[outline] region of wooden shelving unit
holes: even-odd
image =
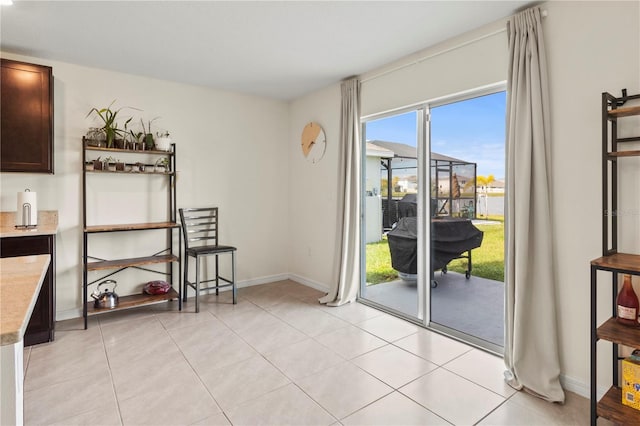
[[[88,315],[93,315],[111,312],[115,310],[131,309],[132,308],[158,303],[169,300],[180,298],[179,294],[172,288],[167,294],[159,295],[136,294],[127,296],[120,296],[118,307],[114,309],[104,308],[95,308],[92,302],[87,302],[87,307]]]
[[[90,262],[87,263],[87,270],[90,271],[124,268],[135,266],[139,266],[164,263],[169,263],[178,261],[178,257],[174,255],[157,255],[153,256],[133,258],[119,259],[115,260]]]
[[[607,93],[602,93],[602,194],[603,214],[602,225],[603,257],[591,260],[591,425],[595,426],[599,416],[618,424],[640,424],[640,411],[622,404],[622,391],[619,384],[619,370],[620,366],[619,345],[640,348],[640,327],[628,327],[617,322],[616,302],[619,274],[628,274],[640,276],[640,254],[618,253],[618,162],[627,157],[640,157],[640,150],[621,150],[625,143],[640,141],[640,137],[617,138],[618,118],[640,116],[640,106],[623,107],[627,101],[640,99],[640,95],[626,96],[617,98]],[[597,400],[597,341],[606,341],[612,344],[612,385],[601,399]],[[611,288],[612,308],[611,317],[598,327],[597,322],[598,271],[610,272],[612,281]]]
[[[621,403],[622,395],[621,389],[618,387],[611,387],[602,399],[598,402],[597,411],[597,416],[605,418],[617,424],[629,425],[640,424],[640,411],[636,410]]]
[[[116,171],[106,170],[86,170],[87,173],[111,174],[125,174],[129,175],[133,174],[138,175],[173,175],[175,172],[160,172],[152,171],[154,172],[126,171],[122,171],[114,170]]]
[[[173,231],[180,227],[176,220],[176,187],[175,183],[176,157],[175,144],[171,144],[171,151],[160,151],[154,150],[136,151],[124,149],[89,146],[84,144],[82,164],[83,170],[83,284],[83,297],[84,303],[83,310],[85,329],[88,325],[88,316],[138,307],[163,302],[169,300],[178,300],[180,311],[182,307],[180,292],[181,266],[179,256],[181,249],[181,239],[179,238],[178,252],[174,254],[173,237]],[[87,176],[92,174],[141,176],[158,175],[169,180],[167,187],[166,199],[169,207],[167,220],[158,222],[87,225],[87,205],[86,201],[87,181]],[[93,302],[89,297],[88,287],[127,268],[134,268],[152,273],[165,275],[172,286],[168,293],[159,295],[135,294],[120,296],[118,306],[114,308],[96,308]],[[114,259],[100,259],[89,255],[90,236],[95,234],[112,233],[154,231],[166,230],[166,247],[154,254],[146,256]],[[86,170],[86,156],[88,152],[123,153],[138,155],[167,156],[169,160],[169,171],[152,172],[100,170]],[[106,275],[97,280],[89,281],[88,276],[89,271],[103,271]],[[177,261],[179,269],[177,291],[174,284],[173,266]],[[150,265],[166,265],[165,272],[146,268]]]
[[[84,230],[88,233],[94,233],[111,232],[124,231],[141,230],[160,229],[177,228],[180,226],[177,222],[172,221],[170,222],[160,222],[142,223],[122,224],[100,225],[85,226]]]

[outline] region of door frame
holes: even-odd
[[[418,317],[414,317],[381,304],[362,297],[362,293],[366,286],[366,267],[365,218],[365,203],[364,190],[359,195],[361,206],[361,240],[359,245],[361,252],[361,263],[360,268],[361,276],[357,300],[364,304],[394,315],[464,343],[495,354],[502,357],[504,348],[473,336],[430,321],[430,291],[424,291],[430,288],[430,256],[423,255],[430,250],[426,242],[430,240],[430,226],[424,226],[425,219],[424,208],[429,205],[427,198],[427,191],[418,191]],[[375,120],[412,111],[423,111],[418,113],[417,134],[417,150],[418,188],[430,188],[431,137],[430,130],[430,112],[431,108],[501,92],[507,92],[507,81],[503,81],[455,93],[361,117],[360,121],[361,131],[361,142],[363,146],[361,157],[361,164],[366,164],[366,123]],[[361,188],[366,188],[364,166],[361,173]],[[507,251],[507,236],[505,232],[504,250],[506,259]],[[505,208],[505,228],[509,219]],[[505,171],[508,166],[505,154]],[[507,199],[505,193],[505,204]]]

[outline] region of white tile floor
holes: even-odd
[[[493,425],[588,424],[589,401],[569,392],[565,406],[547,403],[507,387],[502,380],[503,360],[357,303],[337,308],[317,304],[320,292],[287,280],[239,290],[239,304],[231,305],[229,293],[203,297],[200,314],[192,313],[193,301],[180,313],[173,303],[91,317],[89,329],[84,331],[80,319],[58,323],[55,342],[25,349],[25,420],[27,425],[59,424],[124,425],[369,425],[486,424]]]

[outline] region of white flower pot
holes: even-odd
[[[156,137],[155,140],[155,145],[157,150],[166,151],[170,151],[171,147],[171,138],[169,137]]]

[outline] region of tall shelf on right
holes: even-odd
[[[591,363],[590,369],[591,393],[591,424],[596,426],[598,416],[620,424],[640,424],[640,411],[622,404],[622,393],[619,381],[619,370],[620,366],[619,345],[640,348],[640,327],[631,327],[622,325],[616,321],[616,301],[618,290],[618,274],[628,274],[640,276],[640,254],[618,253],[618,163],[632,157],[640,157],[640,150],[629,148],[640,141],[640,136],[618,137],[618,124],[624,126],[623,117],[640,117],[640,94],[628,96],[623,89],[623,96],[616,97],[606,92],[602,94],[602,206],[603,210],[602,227],[602,256],[591,261],[591,343],[590,347]],[[611,343],[612,351],[612,373],[613,383],[604,396],[598,401],[597,394],[597,343],[601,340]],[[598,327],[597,321],[597,296],[599,271],[611,273],[611,317]],[[628,100],[636,106],[625,106]]]

